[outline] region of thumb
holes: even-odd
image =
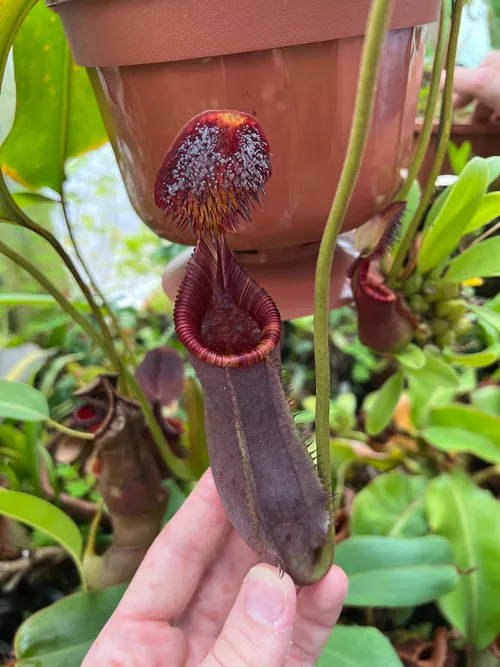
[[[284,664],[291,646],[292,632],[296,606],[296,596],[295,587],[290,577],[286,574],[280,579],[277,568],[261,564],[251,569],[244,581],[237,599],[216,642],[200,667],[279,667]]]

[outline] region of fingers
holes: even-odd
[[[146,555],[115,613],[122,617],[139,620],[152,620],[174,622],[184,611],[192,597],[206,569],[218,551],[230,528],[229,521],[217,494],[211,472],[207,471],[182,507],[159,535]]]
[[[217,558],[210,566],[206,572],[191,602],[180,620],[179,625],[189,639],[188,656],[187,665],[199,665],[221,632],[224,623],[236,599],[244,578],[252,567],[258,562],[258,558],[243,541],[236,532],[232,531],[229,537],[222,547]]]
[[[455,68],[454,81],[454,107],[459,108],[465,106],[473,101],[473,99],[477,99],[479,103],[495,112],[500,112],[500,71],[495,67],[487,65],[482,65],[479,67],[471,69],[461,67]],[[443,74],[442,85],[444,82],[444,76]]]
[[[348,590],[347,576],[339,567],[333,566],[328,574],[320,582],[308,587],[303,587],[298,595],[297,604],[297,612],[293,637],[293,643],[287,667],[313,667],[317,662],[325,644],[340,614]]]
[[[295,587],[290,577],[285,574],[281,579],[276,568],[262,564],[254,567],[245,578],[237,599],[228,617],[221,634],[215,643],[206,659],[201,663],[201,667],[282,667],[289,652],[296,606]]]

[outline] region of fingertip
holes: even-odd
[[[278,632],[292,627],[295,614],[296,600],[295,586],[290,576],[285,573],[280,573],[276,567],[261,563],[252,568],[244,580],[245,610],[249,617],[254,621],[273,628]]]

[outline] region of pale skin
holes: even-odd
[[[233,529],[217,495],[211,472],[207,471],[182,507],[155,540],[118,607],[91,648],[81,667],[261,667],[314,667],[339,616],[347,591],[347,577],[340,568],[333,566],[324,579],[312,586],[298,589],[287,574],[281,576],[275,567],[261,564]]]
[[[454,82],[454,107],[459,108],[466,106],[475,100],[476,104],[474,109],[473,120],[477,122],[486,122],[500,119],[500,51],[492,51],[485,57],[480,66],[473,68],[466,68],[460,67],[455,69]]]

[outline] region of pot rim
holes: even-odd
[[[500,121],[490,122],[480,122],[472,120],[456,120],[452,123],[451,130],[451,135],[459,135],[467,138],[467,136],[490,135],[500,135]],[[417,134],[421,132],[423,121],[424,120],[418,119],[415,124],[415,133]],[[439,133],[439,121],[433,121],[432,134],[435,135]]]
[[[322,42],[351,37],[358,37],[364,34],[371,0],[253,0],[249,3],[230,0],[110,0],[45,0],[46,4],[60,15],[76,63],[88,67],[122,66],[204,58]],[[437,20],[441,0],[396,0],[390,25],[391,31],[428,24]]]

